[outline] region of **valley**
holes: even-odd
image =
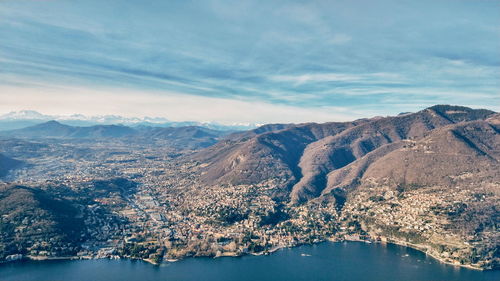
[[[75,127],[52,121],[23,129],[0,132],[0,163],[2,196],[0,200],[1,230],[0,260],[68,258],[126,258],[143,259],[152,263],[194,256],[237,256],[247,254],[266,254],[281,248],[325,241],[357,240],[403,244],[420,250],[448,263],[479,269],[497,269],[500,265],[499,243],[500,155],[500,115],[494,112],[455,106],[439,105],[414,113],[345,122],[265,125],[254,130],[231,132],[195,127],[133,129],[125,126]]]

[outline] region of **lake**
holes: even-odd
[[[63,280],[125,281],[136,280],[144,281],[155,280],[183,281],[266,280],[280,281],[307,280],[422,280],[500,280],[500,271],[477,271],[443,264],[414,249],[390,244],[367,244],[359,242],[345,242],[339,243],[325,242],[323,243],[280,250],[268,256],[248,256],[233,258],[189,258],[181,261],[154,266],[141,261],[121,260],[114,260],[36,261],[19,262],[0,265],[0,280],[35,280],[39,281],[48,280],[52,281]]]

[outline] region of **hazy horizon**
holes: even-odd
[[[164,117],[152,115],[141,115],[129,116],[109,114],[88,115],[75,112],[71,114],[48,114],[30,109],[19,110],[4,112],[0,111],[0,120],[3,118],[13,119],[17,118],[8,115],[13,115],[26,113],[30,114],[31,113],[43,115],[39,117],[31,119],[29,118],[21,118],[19,119],[32,120],[57,120],[55,121],[82,120],[89,119],[89,121],[96,121],[97,118],[112,118],[110,117],[123,118],[127,123],[142,122],[148,122],[161,124],[167,122],[176,122],[180,123],[187,122],[198,122],[201,124],[210,124],[210,123],[230,126],[233,125],[239,125],[252,127],[256,127],[273,123],[271,122],[256,123],[248,122],[222,122],[207,120],[190,120],[188,119],[174,120]],[[289,122],[281,122],[284,123],[301,123],[316,122],[320,123],[324,122],[349,121],[357,120],[354,118],[350,119],[346,119],[339,120],[313,121]],[[364,116],[359,118],[369,118],[395,116],[406,112],[403,111],[395,114]],[[117,124],[121,122],[112,122],[109,120],[101,120],[100,122],[112,124]],[[486,109],[494,111],[493,109],[485,107],[471,107],[474,109]],[[453,106],[460,106],[462,105],[449,104]],[[419,111],[426,108],[421,108],[416,110]]]

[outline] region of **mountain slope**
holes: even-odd
[[[236,184],[249,184],[262,182],[268,180],[275,181],[285,193],[287,188],[301,177],[300,171],[297,165],[305,147],[310,143],[330,135],[336,134],[346,129],[366,121],[346,123],[304,124],[287,127],[281,130],[273,131],[263,130],[263,133],[253,131],[254,136],[244,135],[236,138],[223,140],[212,147],[194,155],[193,159],[206,164],[201,179],[207,184],[225,183]]]
[[[435,131],[428,136],[412,143],[408,147],[393,151],[380,159],[370,166],[363,178],[379,179],[388,178],[395,182],[410,185],[414,184],[425,185],[451,185],[456,181],[451,177],[466,173],[473,173],[474,177],[467,180],[471,183],[479,183],[491,176],[499,177],[500,145],[500,135],[491,123],[484,121],[475,121],[462,124],[448,126]],[[466,177],[462,177],[463,182]]]
[[[291,197],[293,202],[298,202],[317,197],[328,184],[326,175],[331,171],[338,169],[362,157],[368,153],[384,145],[408,139],[417,139],[422,137],[433,129],[458,122],[480,119],[484,118],[493,112],[482,110],[473,110],[465,107],[447,106],[435,106],[416,113],[401,115],[394,117],[380,118],[349,129],[337,135],[329,136],[308,145],[304,152],[299,163],[303,176],[299,182],[292,189]]]
[[[363,232],[368,233],[373,237],[385,237],[397,243],[408,244],[450,263],[469,264],[483,268],[499,268],[500,260],[498,256],[500,211],[498,203],[500,199],[500,118],[495,118],[454,124],[434,130],[428,135],[416,141],[407,141],[403,146],[395,147],[389,153],[381,153],[377,159],[369,159],[371,155],[364,157],[365,168],[359,170],[360,164],[354,163],[328,176],[332,184],[322,192],[325,199],[341,194],[345,202],[342,207],[343,220],[347,222],[357,222]],[[352,171],[358,171],[357,178],[353,181]],[[346,177],[342,173],[351,175]]]
[[[256,218],[255,222],[279,233],[288,233],[285,237],[307,242],[320,241],[327,238],[384,240],[413,247],[430,254],[446,262],[471,266],[475,268],[499,268],[498,247],[500,240],[499,225],[500,177],[500,114],[491,111],[455,106],[438,105],[413,113],[407,113],[392,117],[380,117],[340,123],[285,125],[271,125],[258,130],[231,135],[218,143],[187,158],[194,168],[185,170],[194,178],[192,184],[178,186],[189,201],[186,206],[202,206],[202,215],[209,210],[204,203],[239,202],[229,205],[233,216],[244,222]],[[253,213],[257,206],[265,206],[265,211]],[[212,190],[226,196],[212,198]],[[299,239],[295,233],[303,235]]]
[[[0,228],[0,260],[3,260],[6,256],[16,254],[26,254],[28,247],[31,252],[41,253],[51,249],[50,255],[55,255],[64,256],[76,254],[78,247],[78,243],[84,231],[83,224],[83,220],[78,217],[79,210],[66,200],[58,198],[51,194],[39,189],[13,185],[6,185],[0,184],[0,215],[1,219]]]
[[[488,182],[499,179],[500,143],[499,124],[495,124],[498,117],[495,118],[454,124],[437,129],[419,140],[407,140],[382,146],[358,160],[340,169],[334,170],[328,174],[328,185],[321,195],[326,195],[335,189],[342,189],[349,192],[364,182],[409,186],[434,185],[450,186],[456,184],[457,179],[468,180],[475,183]]]
[[[214,144],[229,132],[224,131],[219,131],[196,126],[188,126],[184,127],[175,127],[159,128],[147,127],[142,129],[138,135],[138,137],[155,140],[162,140],[168,142],[168,144],[175,147],[179,147],[187,149],[198,149],[210,146]]]
[[[14,169],[22,165],[22,163],[24,162],[13,159],[2,154],[0,154],[0,178],[6,176],[9,171]]]
[[[328,185],[328,174],[353,162],[379,147],[404,140],[421,138],[433,129],[460,122],[483,119],[493,114],[490,110],[476,110],[464,107],[439,105],[415,113],[383,118],[363,119],[352,122],[279,126],[273,125],[277,130],[268,130],[273,127],[263,128],[261,133],[257,130],[248,133],[235,135],[193,156],[194,160],[204,163],[201,178],[205,184],[255,184],[267,181],[274,181],[280,192],[281,199],[289,199],[296,204],[319,196]]]

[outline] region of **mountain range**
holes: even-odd
[[[221,142],[194,155],[194,159],[206,163],[202,179],[208,184],[222,183],[231,184],[253,184],[275,178],[279,180],[283,191],[293,202],[297,203],[318,197],[326,190],[332,190],[337,184],[339,170],[348,165],[352,167],[359,165],[357,178],[361,177],[371,163],[395,150],[402,149],[410,141],[422,139],[438,128],[480,120],[488,127],[496,127],[484,119],[494,115],[494,111],[484,110],[476,110],[464,107],[439,105],[414,113],[408,113],[393,117],[365,119],[349,122],[336,122],[320,124],[312,123],[278,127],[269,131],[261,128],[246,133],[236,134]],[[457,137],[462,134],[458,132],[455,141],[474,147],[473,141],[465,137]]]
[[[214,122],[207,122],[185,121],[181,122],[171,121],[165,118],[157,117],[126,117],[114,115],[91,116],[87,116],[80,114],[75,114],[67,116],[61,115],[47,115],[31,110],[22,110],[20,111],[13,111],[0,116],[0,131],[5,130],[13,130],[35,125],[49,121],[54,120],[67,125],[78,126],[109,125],[116,125],[118,124],[130,126],[173,127],[196,126],[217,130],[229,131],[244,130],[249,130],[258,126],[255,124],[221,124]]]
[[[395,116],[356,120],[352,122],[312,123],[280,126],[276,125],[234,135],[189,157],[201,163],[200,180],[205,186],[234,186],[238,185],[273,186],[273,199],[294,209],[303,206],[324,206],[333,205],[341,221],[347,222],[348,229],[355,229],[372,237],[386,237],[394,242],[414,247],[448,262],[458,264],[471,263],[484,268],[497,268],[500,263],[498,256],[500,211],[498,201],[500,186],[500,114],[489,110],[446,105],[437,105],[415,113],[406,113]]]
[[[47,138],[72,139],[89,139],[87,140],[120,138],[132,141],[150,142],[155,141],[163,141],[165,144],[183,149],[198,149],[212,145],[225,135],[231,133],[231,131],[220,131],[197,126],[171,127],[160,127],[138,126],[134,128],[122,125],[105,125],[83,126],[72,126],[63,124],[57,121],[50,121],[20,129],[0,131],[0,136],[7,137],[26,138],[30,139]]]
[[[0,136],[18,147],[21,141],[33,143],[33,152],[46,139],[48,147],[60,140],[84,140],[92,146],[92,141],[110,140],[106,145],[140,142],[149,145],[126,148],[139,149],[130,155],[122,151],[124,161],[105,161],[101,153],[97,158],[84,161],[69,161],[65,171],[56,171],[65,184],[75,176],[73,164],[81,164],[79,171],[95,171],[84,163],[95,163],[103,172],[108,162],[114,170],[127,172],[120,175],[135,175],[129,181],[143,181],[137,187],[137,192],[150,195],[136,197],[141,206],[153,206],[157,216],[150,223],[159,227],[144,238],[166,239],[170,246],[163,248],[163,242],[140,254],[132,252],[144,245],[126,244],[123,254],[129,257],[156,257],[179,258],[187,256],[219,255],[224,249],[211,242],[209,232],[233,241],[230,255],[247,252],[260,252],[285,245],[290,246],[328,239],[383,240],[413,247],[449,263],[485,269],[500,268],[500,231],[500,114],[490,110],[448,105],[436,105],[414,113],[403,113],[396,116],[368,118],[347,122],[288,124],[269,124],[251,130],[231,132],[214,130],[198,126],[168,127],[109,125],[73,126],[51,121],[21,129],[0,132]],[[121,184],[113,191],[106,186],[101,193],[87,187],[90,174],[80,174],[84,183],[75,190],[87,196],[111,213],[135,213],[137,204],[128,205],[129,197],[120,198]],[[23,162],[8,157],[26,161],[37,157],[29,151],[30,158],[24,159],[11,154],[0,155],[0,176]],[[179,150],[190,149],[173,158],[162,158],[163,150],[154,153],[154,148],[171,146]],[[157,237],[163,222],[168,223],[171,238]],[[11,185],[12,192],[24,194],[33,190]],[[50,161],[41,161],[42,165],[50,167]],[[136,162],[146,152],[149,156]],[[129,229],[142,229],[137,224]],[[45,169],[40,177],[44,183]],[[135,215],[122,221],[134,220]],[[70,153],[64,156],[73,159]]]

